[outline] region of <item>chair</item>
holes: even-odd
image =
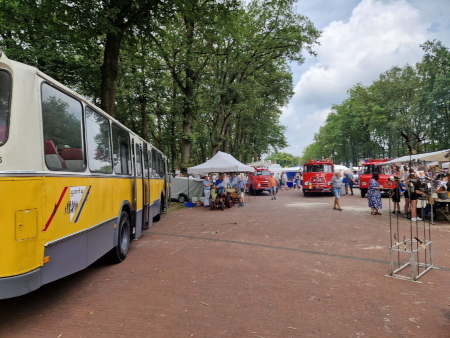
[[[60,156],[54,143],[52,140],[45,140],[44,142],[45,160],[47,165],[49,169],[67,169],[66,163],[65,163],[64,159]]]
[[[81,148],[64,148],[61,152],[61,156],[65,162],[67,166],[68,169],[75,171],[82,171],[84,168],[84,158],[83,153]]]

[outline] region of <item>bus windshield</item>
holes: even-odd
[[[4,144],[8,137],[8,124],[10,112],[11,82],[11,78],[9,73],[5,71],[0,71],[0,145]]]
[[[270,175],[270,171],[266,170],[262,170],[264,171],[257,171],[256,170],[255,175],[259,176],[257,175]]]
[[[304,173],[317,172],[321,172],[332,173],[332,165],[328,164],[313,164],[311,165],[305,165],[304,168]]]

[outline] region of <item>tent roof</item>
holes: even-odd
[[[204,163],[197,166],[192,167],[188,168],[188,173],[199,173],[222,172],[255,172],[254,168],[246,165],[242,163],[235,159],[232,155],[219,151],[216,155]]]
[[[445,157],[450,150],[450,149],[445,149],[447,150],[442,150],[433,152],[420,154],[410,155],[403,156],[393,160],[383,163],[386,164],[401,163],[408,162],[411,160],[417,160],[419,159],[425,161],[446,161],[449,159]]]
[[[274,164],[276,165],[272,165],[267,168],[270,172],[276,173],[289,172],[297,172],[301,171],[302,168],[300,167],[291,167],[283,168],[278,164]]]

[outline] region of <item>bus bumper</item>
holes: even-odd
[[[27,273],[15,276],[9,277],[0,278],[0,299],[4,299],[11,298],[23,295],[33,291],[37,289],[41,286],[41,269],[39,268],[34,270]]]
[[[321,193],[331,193],[332,191],[332,189],[330,188],[318,189],[320,188],[310,188],[312,189],[307,188],[303,188],[303,192],[306,193],[318,192]]]

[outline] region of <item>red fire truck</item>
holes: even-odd
[[[253,194],[264,191],[270,191],[268,181],[269,176],[270,178],[270,171],[267,169],[259,168],[255,168],[255,172],[251,173],[249,173],[248,178],[247,184],[248,190],[250,194]]]
[[[334,166],[333,162],[327,159],[323,160],[313,160],[309,159],[307,163],[304,164],[303,171],[303,186],[302,186],[304,195],[307,196],[314,192],[325,193],[329,194],[332,193],[331,182],[332,178],[334,174]]]
[[[380,193],[390,193],[395,186],[395,183],[389,180],[389,178],[392,174],[387,166],[383,164],[390,159],[367,159],[362,164],[362,168],[361,173],[359,177],[359,186],[361,194],[361,197],[365,197],[369,188],[373,173],[379,173],[379,177],[378,182],[381,188],[383,188]]]

